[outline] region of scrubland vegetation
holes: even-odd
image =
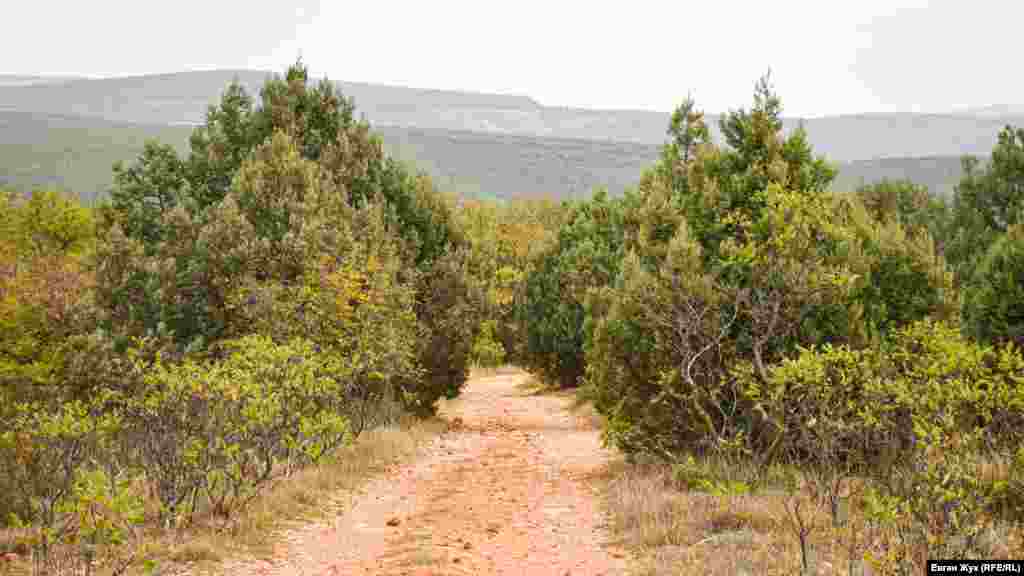
[[[723,120],[724,147],[711,143],[702,116],[691,101],[677,109],[661,160],[646,173],[636,189],[615,200],[600,194],[571,208],[554,241],[540,252],[524,282],[519,318],[526,330],[520,363],[552,383],[576,388],[604,419],[604,437],[632,461],[610,489],[610,506],[623,536],[645,550],[655,573],[919,573],[927,557],[1021,557],[1022,409],[1024,405],[1024,359],[1021,348],[1021,204],[1024,181],[1022,131],[1007,127],[986,167],[965,159],[965,176],[951,204],[908,182],[885,182],[843,194],[825,192],[836,173],[824,160],[814,156],[802,132],[782,135],[779,98],[761,81],[751,109],[734,112]],[[709,553],[725,541],[734,548],[728,555]]]
[[[503,203],[446,196],[426,176],[384,155],[381,142],[331,84],[311,84],[298,64],[266,84],[257,98],[232,85],[192,135],[187,155],[153,141],[132,164],[115,166],[112,196],[94,208],[52,191],[0,197],[0,423],[0,553],[31,551],[41,570],[69,554],[99,573],[142,571],[168,556],[160,541],[241,534],[287,508],[279,500],[308,505],[378,467],[364,442],[382,442],[382,425],[418,418],[428,423],[442,400],[456,398],[472,367],[523,366],[548,384],[573,389],[601,418],[605,440],[626,456],[607,492],[614,526],[650,563],[651,573],[920,573],[924,558],[1024,556],[1024,222],[1024,130],[1004,129],[987,165],[965,159],[965,176],[950,202],[909,181],[884,182],[846,193],[830,192],[836,168],[814,154],[802,132],[783,134],[780,101],[765,79],[758,83],[752,107],[722,117],[723,145],[716,145],[696,104],[687,100],[673,116],[661,157],[625,195],[574,201],[517,200]],[[717,566],[706,548],[726,541],[753,550],[747,565]],[[432,424],[402,428],[419,438]]]
[[[308,85],[305,69],[298,65],[264,87],[259,102],[234,85],[191,137],[189,154],[182,159],[172,147],[152,142],[132,165],[115,167],[115,185],[109,201],[93,210],[53,192],[3,196],[0,369],[4,429],[0,433],[0,516],[27,537],[8,545],[32,549],[41,562],[70,547],[110,572],[144,557],[136,540],[140,525],[172,529],[212,518],[229,531],[233,521],[269,485],[344,453],[338,450],[401,412],[429,418],[441,399],[455,397],[466,378],[483,307],[482,292],[470,275],[471,253],[457,225],[453,202],[436,191],[429,180],[382,155],[380,141],[353,117],[352,105],[326,84]]]

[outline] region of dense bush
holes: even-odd
[[[24,402],[17,404],[5,420],[4,429],[0,434],[0,452],[4,457],[0,467],[0,481],[6,491],[3,502],[5,519],[12,513],[23,521],[36,522],[48,527],[58,520],[58,506],[70,496],[74,482],[86,466],[92,466],[99,456],[104,438],[109,438],[117,429],[120,420],[114,415],[105,414],[97,403],[76,401],[62,402]]]
[[[0,502],[5,510],[5,521],[14,528],[23,528],[22,536],[14,542],[17,547],[33,550],[34,569],[64,573],[100,563],[118,573],[134,561],[138,554],[137,527],[143,520],[141,497],[131,489],[132,479],[123,475],[115,455],[109,451],[120,428],[119,417],[103,412],[100,404],[76,401],[60,404],[22,404],[18,406],[18,415],[5,423],[6,430],[0,434],[0,450],[6,459],[0,467],[0,481],[4,482],[6,498]]]
[[[971,336],[983,342],[1013,342],[1024,349],[1024,225],[1019,224],[1010,228],[1006,235],[995,242],[978,266],[966,291],[962,313],[965,331]]]
[[[546,249],[537,255],[535,263],[524,281],[517,319],[525,331],[525,343],[521,362],[545,380],[566,387],[577,386],[584,373],[584,353],[592,318],[587,309],[587,296],[591,289],[607,285],[616,277],[621,260],[624,239],[623,200],[609,198],[602,190],[591,199],[575,204],[558,232],[557,239]]]
[[[48,558],[51,543],[81,548],[82,558],[94,560],[99,549],[124,544],[140,518],[137,505],[148,489],[160,500],[162,521],[187,519],[198,511],[230,517],[272,479],[318,461],[340,445],[390,417],[393,403],[423,417],[433,414],[440,398],[456,396],[465,382],[482,316],[483,289],[466,267],[470,259],[453,205],[426,176],[384,156],[380,141],[328,81],[309,86],[305,68],[299,65],[265,84],[258,106],[239,86],[231,86],[191,138],[189,155],[181,159],[172,147],[150,142],[134,164],[116,166],[111,200],[94,211],[54,193],[0,194],[0,481],[2,521],[29,522],[37,558]]]
[[[755,376],[753,370],[741,366],[734,372],[762,420],[751,436],[750,448],[765,460],[800,464],[808,476],[832,478],[830,490],[855,475],[872,480],[863,498],[869,520],[894,529],[886,533],[884,553],[873,552],[876,566],[902,573],[930,558],[986,554],[980,542],[984,531],[1000,520],[1020,521],[1019,484],[1014,484],[1012,464],[1006,477],[988,472],[993,463],[1018,461],[1024,421],[1024,357],[1013,347],[991,348],[966,340],[955,326],[923,321],[898,330],[878,348],[855,350],[845,346],[803,350],[798,356],[771,367],[766,381]]]
[[[690,236],[688,226],[682,222],[669,245],[664,264],[655,273],[646,269],[636,252],[629,252],[622,265],[622,281],[614,288],[605,288],[597,293],[607,303],[607,313],[595,324],[593,340],[586,353],[589,393],[598,411],[607,417],[606,437],[629,454],[641,451],[665,456],[718,435],[723,423],[719,409],[728,410],[729,398],[722,397],[720,370],[735,353],[726,338],[736,317],[722,313],[727,307],[729,297],[703,269],[701,246]]]
[[[216,353],[217,342],[257,332],[278,336],[284,333],[309,339],[350,359],[383,384],[352,383],[351,394],[367,402],[384,398],[399,381],[416,398],[416,413],[431,414],[438,398],[454,395],[464,382],[477,321],[465,274],[452,264],[450,255],[464,243],[450,202],[435,189],[429,179],[384,156],[379,139],[353,117],[353,106],[327,81],[310,86],[305,68],[296,64],[282,77],[267,81],[258,104],[239,86],[229,86],[219,105],[210,109],[206,123],[193,133],[188,157],[182,161],[169,148],[152,145],[129,167],[117,166],[112,202],[102,210],[105,238],[98,250],[98,304],[106,313],[105,327],[119,337],[173,337],[177,351],[192,354]],[[347,300],[329,291],[348,290],[358,314],[352,317],[329,302]],[[329,277],[341,283],[332,288],[324,281]],[[434,383],[420,386],[420,378]]]
[[[742,387],[764,416],[762,439],[753,441],[760,451],[774,445],[774,457],[797,459],[824,455],[819,442],[830,442],[829,450],[840,450],[842,454],[829,454],[831,458],[851,459],[859,467],[885,458],[887,464],[899,464],[898,459],[912,456],[911,445],[923,426],[939,425],[951,427],[946,433],[984,431],[992,449],[1013,450],[1022,439],[1020,407],[1024,407],[1024,359],[1018,351],[985,347],[962,338],[956,327],[924,321],[900,329],[880,347],[858,350],[843,346],[805,349],[797,356],[770,367],[766,381],[756,377],[750,369],[740,367],[736,372]]]
[[[480,329],[482,297],[479,287],[466,270],[467,254],[461,250],[447,254],[438,260],[418,279],[416,313],[422,324],[424,331],[418,342],[417,349],[418,366],[423,367],[419,377],[412,381],[406,380],[399,389],[401,400],[408,410],[419,416],[430,416],[436,412],[438,401],[443,398],[451,399],[457,396],[468,378],[472,355],[472,348]]]
[[[865,220],[857,203],[840,199],[836,206],[836,212],[844,215],[845,225],[850,227],[862,254],[854,258],[848,253],[843,256],[858,276],[852,297],[863,309],[863,329],[870,335],[883,335],[896,328],[927,317],[950,321],[956,317],[959,306],[959,295],[954,286],[954,277],[938,250],[931,234],[925,229],[914,224],[906,225],[894,220],[873,221]]]
[[[474,362],[484,365],[495,362],[516,361],[522,357],[526,326],[517,317],[517,300],[522,294],[523,279],[530,273],[537,261],[537,255],[546,249],[557,234],[559,226],[568,208],[568,203],[560,204],[545,200],[516,199],[501,203],[493,201],[462,200],[455,211],[459,229],[463,231],[468,247],[466,267],[467,272],[482,292],[481,329],[480,336],[474,344]]]
[[[345,399],[342,386],[351,376],[351,367],[340,358],[316,352],[312,342],[297,340],[279,346],[264,336],[253,336],[225,344],[229,352],[225,360],[166,364],[160,360],[145,369],[143,392],[122,399],[125,445],[156,488],[166,519],[193,512],[198,497],[205,496],[215,511],[226,516],[253,497],[258,489],[283,469],[318,460],[346,440],[350,432],[344,415]]]
[[[945,198],[931,194],[927,187],[918,185],[908,180],[883,180],[877,183],[861,186],[854,193],[862,202],[874,220],[881,223],[891,220],[898,221],[911,235],[926,231],[938,242],[940,253],[950,231],[949,228],[952,214]]]
[[[81,300],[92,284],[91,276],[78,259],[60,254],[10,262],[5,271],[0,271],[0,398],[4,398],[3,406],[10,406],[18,400],[27,400],[56,393],[56,388],[74,386],[74,382],[65,382],[58,378],[64,361],[67,339],[87,323],[88,303]]]
[[[74,480],[78,459],[85,456],[76,440],[69,446],[53,426],[32,419],[69,424],[82,406],[74,401],[87,399],[86,382],[67,377],[78,355],[73,342],[78,333],[89,328],[92,317],[88,294],[94,279],[83,262],[92,244],[92,213],[74,200],[51,191],[37,191],[26,197],[0,193],[0,369],[0,435],[6,435],[0,446],[0,491],[10,497],[0,499],[0,519],[12,512],[30,519],[39,505],[50,511]],[[36,437],[42,427],[50,436]],[[54,470],[69,458],[66,469]]]
[[[625,258],[616,278],[590,295],[594,329],[586,357],[588,392],[609,422],[607,438],[628,452],[644,451],[667,457],[685,450],[707,450],[752,434],[758,417],[729,373],[736,362],[748,363],[759,379],[767,378],[769,367],[803,347],[827,343],[863,346],[908,323],[930,316],[949,318],[957,309],[950,278],[927,233],[908,235],[898,221],[876,222],[858,199],[825,192],[832,172],[822,160],[813,158],[803,133],[782,135],[778,100],[762,82],[752,112],[735,112],[724,121],[730,147],[721,149],[707,142],[702,117],[688,101],[674,116],[675,141],[667,146],[660,163],[646,175],[636,196],[627,198],[624,220]]]
[[[492,368],[501,366],[505,364],[506,356],[505,349],[501,342],[497,341],[495,323],[493,320],[486,320],[480,323],[479,333],[474,341],[471,353],[471,361],[472,365],[485,368]]]
[[[952,205],[952,225],[955,232],[950,235],[947,251],[947,257],[957,273],[959,283],[969,282],[990,246],[1013,225],[1019,223],[1024,205],[1024,129],[1007,126],[999,135],[988,162],[983,165],[977,158],[967,157],[963,159],[963,176],[956,188]]]

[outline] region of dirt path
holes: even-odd
[[[235,563],[225,567],[225,574],[254,574],[270,576],[396,576],[504,575],[527,576],[616,576],[626,574],[626,561],[621,552],[605,545],[604,517],[590,479],[602,473],[609,455],[600,447],[599,431],[568,412],[566,399],[547,396],[531,396],[516,386],[526,377],[522,374],[506,374],[470,381],[456,405],[442,414],[445,418],[463,422],[462,428],[445,434],[422,451],[416,459],[367,484],[344,514],[324,523],[308,525],[286,533],[273,562]]]

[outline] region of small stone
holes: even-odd
[[[393,517],[389,519],[388,519],[386,523],[387,526],[395,527],[399,525],[401,521],[398,517]]]

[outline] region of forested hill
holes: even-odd
[[[339,82],[342,93],[356,100],[357,113],[366,117],[384,137],[388,151],[425,169],[445,188],[464,194],[500,197],[549,195],[562,196],[587,195],[597,185],[615,194],[636,182],[643,167],[651,164],[665,140],[668,112],[589,110],[545,106],[527,96],[488,94]],[[216,102],[228,83],[235,79],[255,96],[270,73],[244,70],[219,70],[104,79],[0,75],[0,182],[22,188],[49,184],[72,189],[87,199],[102,195],[110,185],[112,162],[133,159],[146,139],[155,138],[184,149],[191,126],[201,122],[209,105]],[[1000,128],[1007,123],[1021,124],[1021,110],[1010,106],[994,106],[941,115],[875,114],[784,120],[787,131],[803,123],[815,151],[840,165],[836,188],[847,189],[884,178],[909,178],[937,192],[948,195],[959,178],[961,154],[985,156],[992,148]],[[717,130],[717,116],[707,118],[714,134]]]
[[[411,88],[339,81],[342,93],[355,99],[358,111],[376,125],[517,134],[529,136],[660,144],[664,141],[670,113],[654,111],[590,110],[545,106],[526,96],[490,94]],[[219,70],[104,79],[75,79],[16,86],[6,85],[0,76],[0,109],[49,114],[67,114],[146,124],[201,123],[208,105],[216,102],[227,84],[235,79],[252,94],[257,94],[268,72],[237,70]],[[839,163],[879,158],[980,155],[990,152],[999,129],[1008,122],[1020,122],[1022,111],[1011,106],[994,106],[941,115],[901,114],[862,114],[804,119],[794,118],[785,119],[787,130],[803,124],[816,151]],[[708,124],[715,130],[718,118],[711,114]],[[712,108],[715,103],[698,103]]]

